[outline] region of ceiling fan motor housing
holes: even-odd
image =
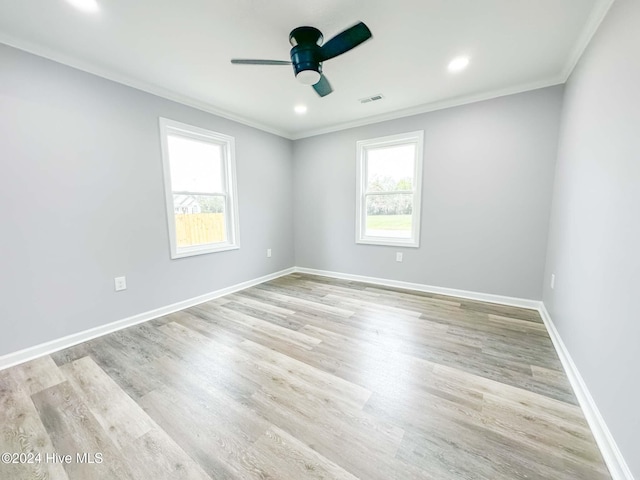
[[[319,30],[313,27],[308,26],[295,28],[290,34],[289,40],[293,47],[290,52],[291,59],[295,75],[303,83],[311,85],[316,83],[320,78],[322,70],[319,44],[323,41],[323,35]]]
[[[317,94],[322,98],[333,91],[330,83],[322,73],[322,66],[323,62],[344,54],[372,37],[371,31],[363,22],[359,22],[338,34],[323,44],[323,35],[317,28],[306,26],[296,28],[290,32],[289,40],[292,47],[290,54],[291,61],[247,59],[231,59],[232,64],[259,65],[292,65],[297,80],[304,85],[311,85]]]

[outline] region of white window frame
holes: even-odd
[[[377,245],[409,247],[418,248],[420,240],[421,206],[423,157],[424,130],[417,131],[365,140],[358,141],[356,145],[357,151],[356,220],[356,243]],[[410,238],[401,238],[366,235],[366,196],[375,192],[368,193],[366,189],[367,173],[367,153],[369,149],[381,148],[408,144],[415,144],[414,180],[413,185],[412,229]],[[410,191],[402,191],[407,194]],[[390,192],[390,194],[400,192]]]
[[[239,223],[236,174],[235,145],[234,137],[164,118],[159,118],[162,151],[167,219],[170,241],[171,258],[174,259],[209,253],[240,249],[239,236]],[[188,193],[186,192],[174,192],[172,186],[168,141],[168,135],[176,135],[221,146],[222,155],[224,192],[215,192],[215,195],[225,196],[226,241],[178,248],[175,223],[174,193]]]

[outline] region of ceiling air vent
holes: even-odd
[[[385,97],[381,94],[377,94],[372,96],[364,98],[363,98],[359,100],[361,104],[364,104],[376,101],[382,100]]]

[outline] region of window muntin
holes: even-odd
[[[165,188],[167,207],[167,217],[171,246],[171,257],[175,258],[239,248],[238,237],[238,216],[237,211],[235,169],[235,143],[232,137],[167,119],[161,118],[160,123],[165,180]]]
[[[414,247],[419,247],[423,132],[421,131],[357,142],[358,165],[356,242],[360,243]]]

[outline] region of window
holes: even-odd
[[[166,119],[160,117],[160,124],[167,210],[167,216],[171,245],[171,258],[177,258],[239,248],[235,168],[235,143],[233,137]]]
[[[412,247],[419,247],[423,143],[423,131],[414,132],[357,142],[357,212],[356,243]]]

